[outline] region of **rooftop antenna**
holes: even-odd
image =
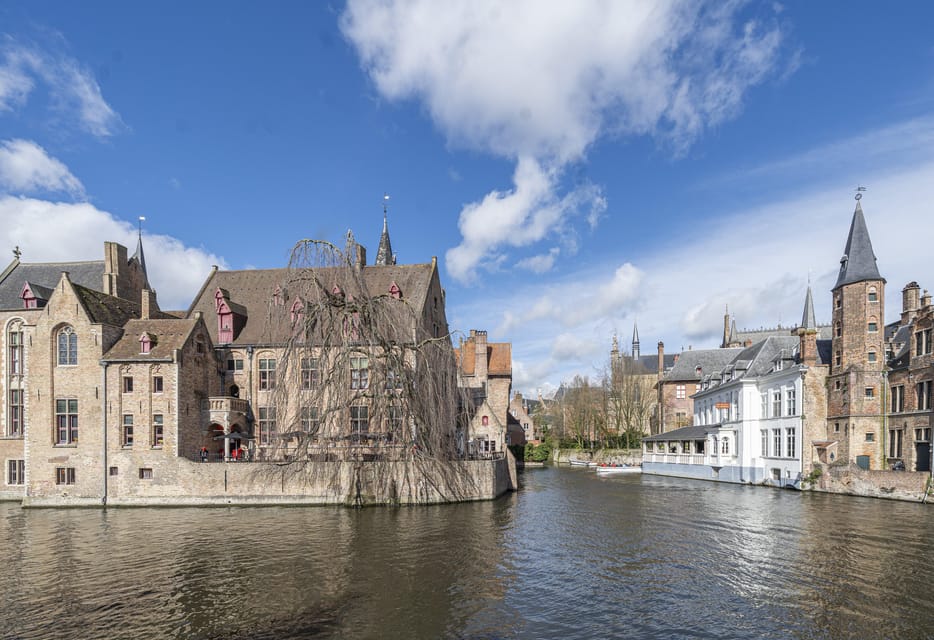
[[[866,191],[867,187],[859,185],[856,189],[856,193],[855,198],[856,201],[860,201],[862,198],[862,192]]]

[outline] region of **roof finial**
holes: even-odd
[[[22,253],[18,245],[14,248],[13,252],[14,258],[18,260],[21,257]]]
[[[855,199],[858,203],[862,198],[862,192],[866,191],[867,189],[866,187],[859,185],[858,185],[856,189]]]
[[[142,222],[147,219],[143,216],[139,216],[138,221],[138,242],[136,251],[134,255],[131,259],[135,259],[138,263],[142,271],[144,280],[144,286],[148,289],[150,288],[146,266],[142,242]]]

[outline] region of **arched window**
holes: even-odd
[[[66,326],[59,332],[57,340],[58,348],[58,365],[77,365],[77,336],[72,327]]]
[[[868,290],[868,302],[878,302],[878,296],[877,291],[875,286],[870,286]]]

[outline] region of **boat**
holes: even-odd
[[[640,466],[629,465],[625,464],[601,464],[596,466],[595,470],[598,475],[636,474],[643,472]]]
[[[595,464],[589,461],[573,458],[568,460],[568,463],[572,466],[584,466],[586,467]]]

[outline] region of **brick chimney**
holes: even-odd
[[[905,286],[902,291],[903,295],[903,309],[901,315],[901,324],[910,324],[913,320],[921,306],[920,301],[920,287],[916,281],[912,281]]]
[[[475,364],[474,371],[475,375],[478,380],[486,380],[488,376],[488,362],[487,353],[488,349],[487,340],[487,331],[472,330],[470,334],[474,337],[475,343]]]
[[[659,341],[657,347],[657,376],[660,381],[663,378],[665,370],[664,363],[664,345],[663,341]]]
[[[801,363],[806,366],[815,366],[817,363],[817,331],[802,328],[798,330],[799,342],[799,352]]]
[[[143,289],[141,293],[141,319],[147,320],[152,319],[153,314],[159,311],[158,304],[156,298],[156,292],[148,289]]]

